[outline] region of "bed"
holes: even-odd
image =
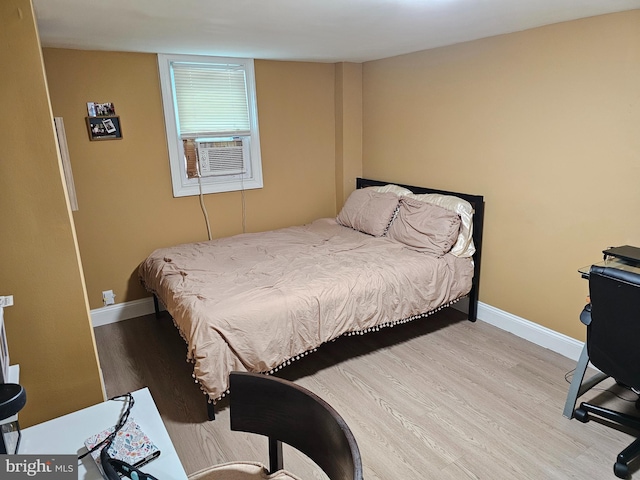
[[[273,373],[293,361],[301,359],[322,345],[344,335],[358,335],[425,317],[465,297],[469,298],[469,320],[476,321],[484,206],[483,196],[444,191],[359,178],[355,189],[336,218],[319,219],[309,224],[157,249],[140,264],[138,271],[141,282],[166,309],[188,346],[187,355],[194,367],[193,375],[208,399],[209,415],[213,419],[215,403],[228,393],[228,376],[231,371]]]

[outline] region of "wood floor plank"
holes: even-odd
[[[360,445],[366,480],[481,479],[611,479],[615,456],[633,440],[629,434],[592,421],[586,424],[563,418],[562,410],[569,385],[565,377],[575,366],[575,362],[480,321],[471,324],[455,309],[446,309],[431,317],[366,335],[341,338],[279,371],[278,376],[292,380],[324,398],[345,418]],[[192,473],[213,464],[235,460],[267,461],[267,441],[260,436],[230,431],[227,399],[218,403],[215,422],[206,418],[205,397],[192,377],[192,365],[186,361],[186,345],[165,313],[160,320],[151,315],[95,328],[96,340],[108,396],[112,396],[148,386],[187,473]],[[634,404],[615,395],[632,400],[635,395],[609,380],[580,398],[603,402],[632,413]],[[285,446],[286,466],[304,478],[326,480],[326,476],[302,455]]]

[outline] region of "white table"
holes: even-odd
[[[110,400],[22,430],[22,436],[18,454],[70,454],[79,455],[86,452],[84,441],[89,437],[116,424],[126,405],[125,400]],[[131,416],[161,451],[160,456],[140,469],[162,480],[186,480],[187,477],[148,388],[133,392],[135,403],[131,411]],[[90,454],[78,461],[78,480],[102,480],[102,476]]]

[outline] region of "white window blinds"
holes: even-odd
[[[243,65],[226,65],[183,63],[173,62],[172,68],[175,90],[179,133],[183,137],[234,135],[249,135],[251,130],[250,124],[245,71]]]
[[[188,55],[170,55],[158,54],[158,62],[173,191],[175,197],[260,188],[263,188],[262,169],[254,65],[253,59]],[[223,142],[236,142],[233,148]],[[198,157],[199,149],[202,158]]]

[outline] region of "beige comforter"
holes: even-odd
[[[276,367],[346,333],[363,331],[425,313],[467,294],[471,287],[473,265],[470,259],[449,255],[439,258],[416,252],[386,238],[375,238],[340,225],[333,219],[321,219],[307,225],[254,234],[243,234],[232,237],[156,250],[140,265],[139,275],[147,289],[155,293],[171,315],[188,344],[188,358],[194,361],[194,376],[212,400],[218,400],[228,388],[228,376],[231,371],[269,372]]]

